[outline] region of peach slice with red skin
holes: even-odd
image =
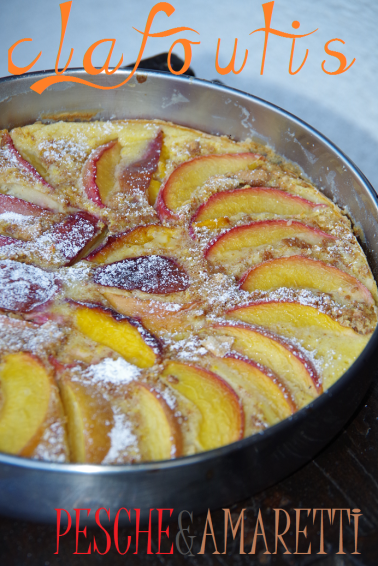
[[[246,423],[249,419],[253,422],[255,418],[262,418],[264,424],[272,425],[288,417],[295,412],[296,407],[290,395],[275,376],[265,368],[249,359],[238,354],[229,354],[222,358],[211,356],[209,359],[209,369],[227,381],[240,395],[243,400],[243,405],[246,416]]]
[[[221,323],[211,327],[203,332],[210,332],[214,335],[227,336],[234,338],[232,348],[243,355],[271,370],[283,383],[291,393],[297,406],[302,407],[310,402],[322,392],[321,380],[312,364],[299,349],[279,336],[267,331],[241,324],[228,325],[227,323]]]
[[[292,215],[311,214],[314,210],[327,205],[314,203],[298,196],[286,192],[281,190],[265,187],[247,188],[219,192],[210,197],[207,202],[201,205],[190,222],[195,226],[200,222],[219,219],[223,217],[231,217],[242,212],[246,214],[263,213],[265,212],[280,215]]]
[[[120,294],[109,291],[102,291],[103,295],[114,309],[127,316],[133,317],[141,320],[142,324],[151,332],[172,332],[190,330],[195,326],[201,315],[197,314],[201,306],[201,303],[192,303],[182,304],[145,300],[129,295]]]
[[[312,351],[322,366],[323,380],[323,385],[326,389],[335,382],[350,366],[365,347],[371,336],[360,335],[350,328],[343,326],[326,314],[309,305],[304,305],[296,302],[278,301],[252,303],[248,305],[235,308],[227,312],[227,316],[250,324],[262,326],[288,338],[295,338],[306,348]]]
[[[107,347],[111,348],[118,353],[127,361],[141,368],[146,368],[151,367],[157,362],[160,349],[159,343],[137,320],[127,317],[112,310],[93,304],[72,303],[75,309],[75,314],[74,318],[77,329],[92,340]]]
[[[4,310],[23,312],[27,312],[31,311],[37,307],[46,303],[57,293],[59,288],[53,273],[46,271],[34,266],[11,260],[2,260],[0,263],[0,308]]]
[[[51,246],[54,252],[56,250],[60,253],[64,265],[70,265],[88,253],[93,246],[103,237],[105,228],[103,224],[96,218],[86,212],[78,212],[68,216],[62,221],[57,223],[49,230],[43,233],[36,241],[36,247],[40,243],[41,247]]]
[[[94,203],[101,208],[105,207],[104,201],[109,192],[109,184],[114,183],[115,179],[110,179],[115,172],[114,162],[117,162],[117,152],[120,158],[120,146],[118,140],[113,140],[100,146],[92,151],[83,168],[82,176],[84,189],[87,196]],[[99,182],[98,179],[98,167],[100,169]],[[103,190],[103,198],[101,193]],[[103,161],[102,167],[101,160]]]
[[[297,221],[287,220],[266,220],[251,223],[233,228],[220,236],[211,244],[205,253],[205,257],[212,263],[221,263],[225,257],[235,257],[236,262],[239,258],[238,252],[243,254],[243,250],[246,250],[266,245],[272,245],[285,239],[298,238],[312,245],[318,245],[328,241],[334,241],[337,239],[330,234]]]
[[[121,153],[122,147],[118,140],[114,140],[102,145],[94,150],[89,157],[83,169],[83,185],[88,198],[98,206],[102,208],[108,204],[114,192],[117,179],[116,171],[121,159]],[[142,192],[146,192],[150,183],[152,176],[158,165],[162,144],[162,132],[160,131],[152,141],[150,141],[146,149],[139,159],[123,168],[119,173],[118,179],[119,183],[119,190],[122,192],[131,193],[135,191]]]
[[[339,300],[346,303],[352,301],[363,302],[369,305],[375,305],[374,299],[369,290],[356,278],[339,269],[320,261],[300,256],[290,256],[266,261],[249,270],[240,280],[241,289],[251,292],[256,290],[269,291],[283,287],[299,289],[309,289],[331,294],[336,294]]]
[[[252,153],[242,153],[238,154],[210,155],[195,158],[186,162],[176,168],[167,179],[160,190],[156,203],[156,209],[161,219],[175,219],[177,209],[191,201],[191,198],[195,190],[202,185],[211,177],[215,175],[220,175],[228,173],[235,173],[240,170],[247,169],[254,164],[257,160],[262,159],[260,155]]]
[[[103,237],[105,228],[103,224],[96,218],[86,212],[80,212],[70,215],[60,222],[56,223],[51,229],[40,236],[35,243],[41,242],[41,246],[50,245],[62,255],[64,265],[70,265],[86,255],[91,248]]]
[[[55,212],[51,210],[26,201],[22,199],[6,194],[0,194],[0,214],[12,212],[25,216],[39,217],[42,215],[51,215]]]
[[[203,450],[213,449],[241,439],[244,433],[244,413],[239,398],[233,389],[221,378],[212,372],[196,366],[179,362],[169,361],[161,375],[166,378],[167,384],[194,404],[200,412],[201,418],[198,434],[198,442]]]
[[[147,147],[140,159],[123,168],[119,178],[121,192],[132,193],[136,191],[146,194],[148,188],[151,182],[152,176],[157,169],[162,149],[163,139],[163,132],[160,130],[154,139],[149,142]]]
[[[12,139],[8,132],[4,130],[0,133],[0,183],[4,188],[7,193],[16,198],[27,201],[41,207],[60,212],[65,209],[58,200],[54,189],[37,171],[31,164],[22,157],[15,147]]]
[[[138,383],[135,387],[133,399],[136,399],[136,406],[135,410],[138,414],[139,418],[139,425],[136,430],[138,438],[138,443],[142,458],[142,461],[152,461],[165,460],[181,456],[183,446],[181,429],[173,412],[167,404],[160,393],[145,383]]]
[[[151,249],[153,249],[152,244],[156,242],[156,246],[169,249],[174,242],[178,238],[179,232],[176,228],[157,225],[150,225],[146,226],[140,226],[125,233],[110,237],[104,246],[96,250],[85,259],[95,263],[109,263],[121,260],[131,256],[133,247],[138,246],[144,246],[151,243]]]
[[[54,224],[50,229],[45,231],[33,242],[10,238],[2,236],[0,242],[0,247],[10,245],[23,246],[27,254],[30,250],[35,262],[39,261],[38,253],[42,252],[42,262],[44,261],[46,252],[51,252],[54,256],[55,262],[65,266],[70,265],[84,256],[103,238],[106,228],[97,218],[85,212],[78,212],[67,216],[61,221]],[[57,251],[60,257],[56,256]]]
[[[93,278],[94,282],[100,285],[108,287],[113,287],[130,291],[135,290],[139,290],[146,293],[157,294],[167,294],[184,291],[189,287],[189,278],[185,270],[176,263],[173,259],[157,255],[150,255],[138,257],[130,258],[98,267],[95,271]]]
[[[39,441],[43,432],[43,426],[48,414],[50,399],[52,392],[52,385],[50,376],[40,360],[34,355],[24,352],[18,352],[4,357],[0,366],[0,399],[1,403],[0,418],[0,451],[28,456],[32,453]]]

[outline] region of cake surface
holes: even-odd
[[[260,432],[284,419],[317,398],[343,375],[367,345],[377,323],[377,287],[348,215],[327,198],[295,167],[269,149],[250,140],[239,142],[156,120],[130,120],[126,121],[37,123],[0,133],[0,451],[48,461],[117,464],[170,459],[212,449]]]

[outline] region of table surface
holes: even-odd
[[[280,564],[308,566],[314,564],[325,566],[376,566],[378,555],[378,460],[377,456],[378,430],[378,380],[376,379],[352,419],[342,431],[314,460],[280,483],[244,501],[231,506],[231,513],[234,525],[242,509],[245,508],[245,551],[250,553],[259,509],[262,517],[269,551],[274,552],[274,508],[280,508],[288,511],[291,519],[291,526],[295,526],[295,508],[311,509],[318,508],[344,508],[361,510],[358,534],[358,554],[354,554],[354,533],[353,520],[350,525],[344,512],[343,545],[345,555],[336,554],[339,550],[339,523],[337,514],[332,527],[324,514],[324,555],[318,555],[320,548],[319,524],[306,519],[306,513],[302,511],[301,530],[308,524],[308,537],[307,541],[301,536],[299,550],[305,552],[308,547],[308,542],[312,543],[312,554],[305,555],[284,554],[284,547],[279,545],[277,555],[267,555],[260,535],[255,557],[239,555],[240,547],[239,538],[234,541],[229,537],[226,555],[221,554],[215,555],[211,537],[207,537],[205,556],[198,556],[206,521],[206,513],[194,518],[190,534],[195,536],[193,547],[194,557],[180,555],[176,548],[173,555],[157,555],[157,532],[154,526],[152,538],[152,555],[147,556],[147,535],[142,533],[139,543],[139,553],[135,556],[135,529],[119,528],[119,546],[121,550],[126,548],[128,534],[132,536],[132,543],[126,556],[120,556],[115,548],[112,534],[112,545],[108,554],[75,555],[75,533],[74,528],[60,541],[59,555],[54,555],[56,548],[56,526],[30,523],[0,517],[0,564],[6,566],[70,566],[106,564],[116,566],[127,563],[131,565],[148,564],[158,564],[163,566],[205,564],[211,565],[240,564],[272,565]],[[224,551],[224,514],[222,510],[214,510],[211,515],[219,553]],[[87,541],[82,534],[79,540],[79,552],[85,552],[94,535],[100,551],[104,551],[106,546],[105,534],[98,529],[90,528],[87,532]],[[291,528],[284,539],[290,552],[295,552],[295,528]],[[174,541],[179,528],[176,522],[170,524],[170,541]],[[182,551],[186,550],[185,544],[181,544]]]

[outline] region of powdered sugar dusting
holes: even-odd
[[[54,274],[30,265],[23,264],[12,260],[4,260],[0,262],[0,295],[0,308],[8,310],[27,312],[48,301],[57,292],[58,288],[55,282],[55,278]]]
[[[100,363],[89,366],[87,369],[81,372],[81,378],[88,383],[95,384],[103,384],[124,385],[136,380],[140,376],[140,372],[139,368],[127,362],[121,357],[115,360],[111,358],[105,358]]]
[[[0,214],[0,221],[11,223],[15,223],[18,225],[30,225],[34,223],[35,221],[35,217],[33,216],[29,216],[10,211],[6,212],[4,212]]]
[[[43,356],[49,348],[57,347],[64,338],[65,334],[55,322],[49,321],[42,325],[34,324],[0,315],[0,351],[15,352],[22,350],[31,352]]]
[[[131,424],[126,415],[117,407],[113,407],[113,412],[114,424],[109,434],[111,442],[111,446],[107,454],[101,464],[109,464],[122,463],[124,460],[124,452],[132,446],[137,450],[137,436],[133,433]]]
[[[65,431],[61,421],[56,421],[46,428],[40,441],[33,455],[33,459],[57,462],[65,462],[68,460],[65,445]]]
[[[109,264],[104,267],[97,268],[94,277],[94,281],[101,285],[120,288],[127,290],[133,290],[137,289],[146,293],[166,294],[185,290],[189,285],[189,278],[185,271],[176,264],[172,259],[161,256],[151,255],[127,259]]]
[[[175,409],[177,405],[177,400],[173,393],[171,389],[167,388],[166,388],[159,392],[159,393],[166,403],[171,410],[175,410]]]

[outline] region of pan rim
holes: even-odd
[[[46,472],[50,472],[105,475],[114,475],[125,474],[130,475],[185,467],[226,456],[230,456],[241,449],[257,447],[262,443],[292,427],[299,426],[309,413],[320,411],[321,407],[333,396],[338,394],[339,389],[344,389],[349,381],[357,380],[358,372],[364,364],[364,360],[372,355],[373,351],[378,349],[378,326],[363,351],[343,375],[328,389],[310,403],[289,417],[270,427],[260,432],[221,447],[192,455],[184,456],[169,460],[127,464],[115,464],[109,465],[68,463],[52,462],[21,457],[0,452],[0,464]],[[165,80],[172,80],[192,83],[234,95],[240,95],[265,107],[289,119],[306,130],[329,148],[337,157],[343,161],[356,176],[378,207],[378,196],[371,184],[358,167],[330,140],[315,128],[293,114],[270,102],[241,90],[211,81],[187,76],[176,76],[166,72],[143,69],[135,72],[135,77],[149,75],[153,77],[161,77]],[[0,78],[0,84],[20,81],[22,79],[44,77],[55,74],[55,70],[45,70]],[[65,76],[76,75],[88,75],[82,67],[72,68],[65,72]],[[119,69],[111,77],[131,75],[132,69]],[[101,80],[101,75],[96,75],[92,81]]]

